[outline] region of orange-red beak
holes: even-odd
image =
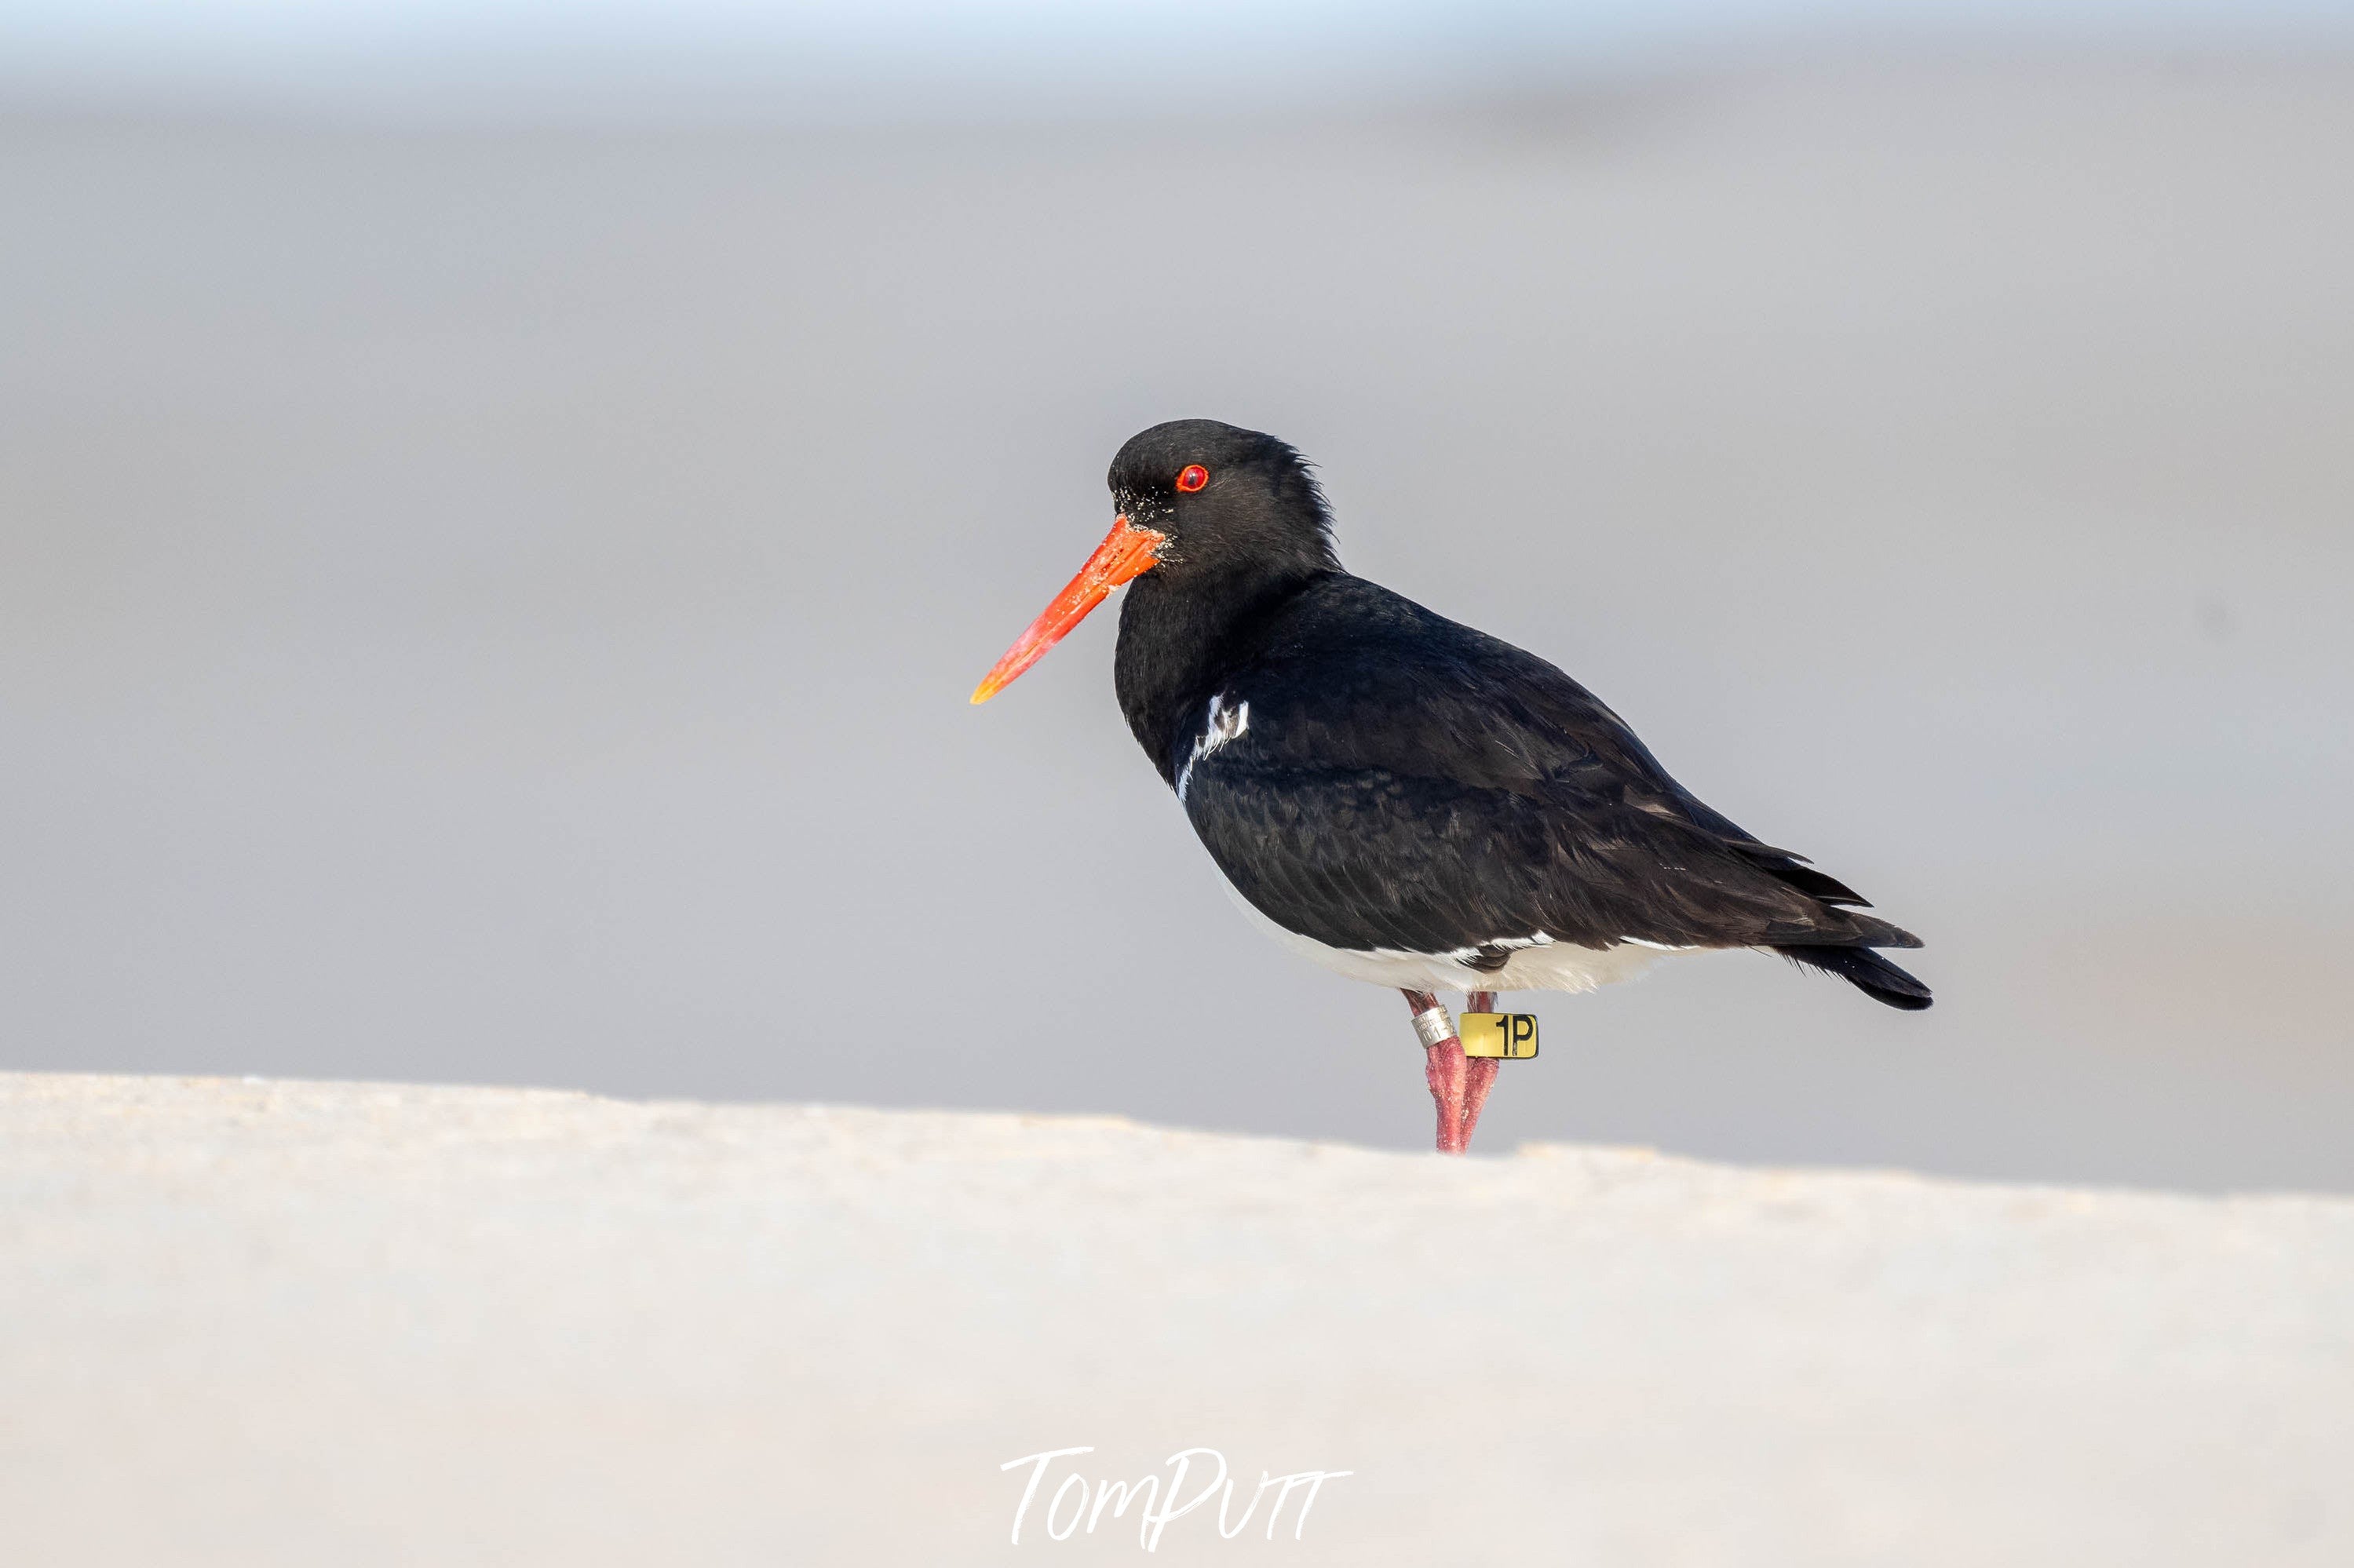
[[[1158,563],[1157,550],[1168,538],[1161,533],[1132,524],[1125,515],[1117,518],[1109,534],[1074,578],[1010,648],[973,692],[970,701],[976,705],[985,702],[1023,673],[1108,597],[1111,590],[1135,578]]]

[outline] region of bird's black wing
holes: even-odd
[[[1617,715],[1561,671],[1525,652],[1439,616],[1363,580],[1341,576],[1300,597],[1213,696],[1200,725],[1180,733],[1172,760],[1188,815],[1214,860],[1247,900],[1280,926],[1337,948],[1482,955],[1500,965],[1507,945],[1537,935],[1600,948],[1629,939],[1671,947],[1918,946],[1897,927],[1856,911],[1863,901],[1841,884],[1751,836],[1679,787]]]

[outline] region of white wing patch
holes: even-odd
[[[1539,930],[1524,937],[1495,938],[1481,944],[1452,949],[1441,956],[1451,961],[1469,967],[1476,967],[1474,960],[1500,952],[1510,953],[1523,949],[1551,948],[1556,939],[1545,931]],[[1629,937],[1617,938],[1618,944],[1659,953],[1674,953],[1698,950],[1693,947],[1667,944]]]
[[[1249,705],[1246,701],[1229,706],[1225,694],[1214,694],[1208,704],[1204,730],[1194,740],[1188,757],[1178,775],[1175,787],[1181,804],[1185,800],[1193,769],[1197,763],[1248,732]]]
[[[1513,947],[1501,969],[1473,977],[1466,972],[1456,953],[1418,953],[1388,948],[1348,949],[1335,948],[1282,927],[1253,906],[1229,882],[1225,891],[1250,921],[1286,948],[1347,978],[1387,987],[1439,991],[1455,990],[1590,991],[1602,985],[1633,979],[1669,955],[1656,947],[1625,943],[1598,950],[1562,940],[1539,941],[1536,936],[1507,939]]]
[[[1483,944],[1453,949],[1444,956],[1467,967],[1484,952],[1497,949],[1509,950],[1551,946],[1555,938],[1542,930],[1526,937],[1498,938]]]

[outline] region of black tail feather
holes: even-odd
[[[1748,841],[1730,841],[1729,847],[1789,886],[1829,905],[1869,909],[1872,905],[1849,886],[1809,864],[1804,857],[1787,851]]]
[[[1776,948],[1776,952],[1798,964],[1812,967],[1850,981],[1875,1000],[1903,1010],[1925,1010],[1933,1004],[1930,988],[1912,975],[1868,948],[1850,947],[1790,946]]]

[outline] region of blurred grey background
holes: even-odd
[[[0,1067],[534,1083],[632,1094],[1112,1112],[1168,1122],[1420,1147],[1430,1114],[1402,1003],[1294,963],[1248,930],[1113,707],[1106,612],[986,710],[965,694],[1108,525],[1102,471],[1122,438],[1159,418],[1204,414],[1279,432],[1321,463],[1352,567],[1556,660],[1628,716],[1687,784],[1763,837],[1807,852],[1925,936],[1938,1009],[1913,1018],[1748,954],[1680,963],[1597,997],[1539,997],[1546,1054],[1504,1074],[1482,1140],[1593,1139],[1716,1156],[2075,1181],[2354,1190],[2354,29],[2343,7],[1340,7],[684,10],[219,5],[16,6],[0,33]]]

